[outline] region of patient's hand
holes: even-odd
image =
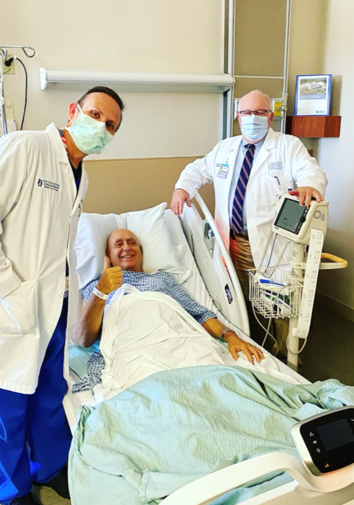
[[[182,189],[176,189],[173,193],[173,195],[171,203],[171,210],[178,216],[182,214],[183,210],[184,203],[185,201],[190,208],[191,206],[190,197],[188,192]]]
[[[109,294],[122,286],[123,280],[123,272],[121,268],[117,266],[118,267],[110,267],[110,259],[105,255],[105,260],[104,267],[101,274],[97,287],[98,290],[105,294]]]
[[[249,362],[253,364],[254,363],[253,358],[259,363],[265,358],[261,350],[251,344],[248,343],[239,338],[234,332],[231,331],[226,333],[225,340],[228,344],[228,349],[231,354],[236,361],[238,357],[238,352],[242,351],[246,356]]]
[[[209,319],[202,324],[203,328],[211,335],[216,338],[220,338],[225,330],[224,339],[228,344],[228,349],[231,354],[236,361],[238,358],[238,352],[242,351],[246,356],[250,363],[254,364],[253,357],[258,363],[265,358],[261,350],[239,338],[233,330],[229,329],[223,324],[215,317]]]

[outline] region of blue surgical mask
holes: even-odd
[[[111,140],[113,139],[113,136],[107,131],[105,123],[94,119],[91,117],[83,113],[79,105],[77,105],[80,113],[75,123],[71,126],[66,128],[69,132],[77,148],[82,152],[86,154],[100,154]]]
[[[258,116],[253,114],[248,116],[241,116],[241,131],[244,136],[245,137],[250,140],[253,141],[261,140],[268,132],[268,116]]]

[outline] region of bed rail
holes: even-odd
[[[203,219],[193,203],[191,208],[184,204],[184,211],[181,217],[184,231],[191,250],[201,275],[208,291],[215,305],[225,318],[238,329],[241,330],[248,336],[250,335],[248,316],[245,302],[241,287],[235,269],[213,218],[201,196],[197,193],[195,199],[204,215]]]
[[[283,496],[283,500],[278,502],[283,504],[300,503],[284,498],[285,494],[292,493],[297,488],[302,493],[301,504],[313,503],[320,504],[347,504],[349,499],[353,497],[354,488],[353,483],[354,478],[353,472],[349,467],[338,472],[333,472],[325,476],[317,477],[311,474],[300,462],[295,456],[282,452],[273,452],[244,461],[215,472],[199,479],[178,490],[162,501],[161,505],[209,505],[216,499],[229,491],[274,472],[285,471],[296,480],[264,494],[265,502],[261,495],[242,502],[248,505],[259,503],[270,503],[269,497]],[[323,493],[332,493],[333,500],[327,500]],[[312,499],[320,496],[319,502]],[[299,500],[299,493],[296,499]]]

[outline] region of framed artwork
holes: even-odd
[[[331,74],[321,74],[319,75],[297,75],[296,79],[295,108],[294,115],[315,115],[328,116],[330,111],[331,90],[332,78]]]

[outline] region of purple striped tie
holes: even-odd
[[[242,232],[243,228],[243,208],[246,190],[251,171],[254,158],[255,144],[246,144],[245,147],[247,148],[240,173],[236,188],[233,205],[232,212],[231,221],[230,225],[236,234]]]

